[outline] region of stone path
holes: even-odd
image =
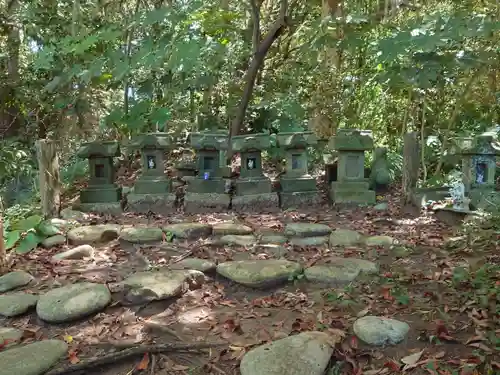
[[[188,243],[187,250],[194,248],[193,243],[216,249],[215,254],[228,248],[245,249],[235,253],[242,258],[219,261],[217,257],[205,259],[191,254],[168,265],[158,263],[154,266],[147,264],[144,269],[126,275],[111,287],[102,283],[81,281],[61,284],[35,294],[30,288],[39,281],[25,271],[16,271],[0,277],[0,315],[9,318],[35,312],[39,319],[47,324],[73,323],[105,310],[112,303],[115,293],[123,295],[122,302],[132,306],[157,301],[171,301],[177,298],[192,298],[194,292],[208,283],[217,287],[217,280],[225,280],[250,290],[261,290],[294,284],[296,280],[338,291],[360,278],[374,278],[380,274],[380,266],[376,261],[365,259],[363,255],[375,249],[384,249],[396,252],[400,243],[389,235],[367,236],[347,228],[337,228],[325,223],[286,223],[282,230],[270,230],[236,222],[228,222],[212,224],[184,222],[166,225],[123,225],[115,224],[81,225],[68,220],[86,220],[85,213],[66,213],[67,220],[60,220],[56,223],[65,230],[48,238],[44,246],[69,243],[71,247],[52,256],[52,262],[68,262],[67,264],[90,262],[99,255],[101,247],[115,240],[124,248],[139,249],[143,246],[153,246],[166,249]],[[255,346],[242,357],[240,371],[242,375],[300,375],[321,375],[328,366],[335,346],[344,337],[332,336],[332,332],[312,330],[283,338],[276,337],[269,343]],[[33,375],[42,374],[68,352],[68,345],[63,341],[47,339],[25,345],[18,345],[23,332],[9,327],[0,327],[0,338],[10,341],[8,348],[0,353],[0,374]],[[405,322],[376,315],[365,314],[351,322],[351,329],[362,342],[372,346],[398,345],[407,338],[411,327]],[[316,260],[289,256],[291,247],[302,249],[313,248],[318,255]]]

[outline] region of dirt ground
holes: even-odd
[[[321,247],[291,248],[285,257],[307,266],[321,262],[326,255],[363,258],[380,263],[380,275],[365,276],[345,287],[328,289],[299,280],[268,290],[254,290],[233,283],[215,274],[201,288],[189,291],[177,299],[134,306],[125,305],[118,292],[114,294],[114,301],[104,312],[70,325],[49,325],[38,319],[34,313],[13,319],[4,319],[2,325],[25,329],[25,343],[42,338],[64,338],[71,346],[66,362],[77,363],[93,357],[141,344],[189,343],[198,341],[223,342],[227,345],[202,350],[139,356],[107,366],[85,371],[86,374],[116,375],[137,374],[239,374],[238,363],[245,352],[258,345],[299,332],[314,330],[342,330],[346,338],[335,350],[330,374],[398,374],[402,373],[447,375],[500,374],[498,351],[500,347],[497,299],[499,279],[498,255],[493,248],[483,247],[479,250],[466,246],[450,249],[444,246],[446,240],[454,235],[454,230],[437,221],[431,216],[407,207],[401,208],[397,193],[383,197],[390,202],[389,210],[380,212],[367,208],[337,208],[313,207],[307,212],[286,212],[276,215],[265,214],[238,216],[236,220],[253,228],[279,230],[288,222],[323,222],[334,228],[354,229],[367,235],[389,235],[399,240],[404,246],[396,249],[370,248],[335,248]],[[39,249],[15,260],[14,268],[31,272],[39,281],[30,291],[37,292],[78,280],[105,283],[111,287],[133,271],[144,269],[144,265],[161,266],[184,253],[218,262],[239,258],[247,249],[240,247],[217,247],[200,242],[168,243],[138,248],[115,241],[97,248],[97,257],[92,263],[81,261],[51,263],[50,258],[58,249]],[[398,345],[382,348],[370,347],[357,340],[352,331],[352,324],[358,318],[368,314],[385,316],[408,322],[411,328],[406,340]],[[180,222],[216,222],[229,219],[230,214],[218,214],[187,216],[180,214],[167,217],[126,214],[121,217],[94,217],[92,223],[149,224],[153,225]]]

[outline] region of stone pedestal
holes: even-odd
[[[191,133],[190,136],[191,147],[196,151],[196,160],[198,175],[194,178],[190,180],[184,198],[184,211],[190,213],[215,212],[222,212],[229,209],[230,201],[230,197],[225,187],[224,172],[220,165],[221,151],[227,149],[228,143],[228,137],[226,134],[202,132],[200,133]]]
[[[141,155],[142,174],[136,181],[133,190],[127,195],[127,207],[129,211],[146,213],[150,211],[163,214],[175,212],[176,208],[175,204],[176,200],[175,194],[172,193],[172,184],[170,180],[166,175],[164,169],[164,153],[171,148],[172,142],[170,136],[165,133],[149,133],[140,135],[131,144],[131,148],[140,149]]]
[[[78,158],[88,158],[90,176],[88,186],[80,191],[80,201],[77,205],[79,210],[86,212],[110,213],[115,214],[122,211],[121,199],[122,197],[122,188],[114,184],[115,177],[114,173],[113,158],[120,155],[119,143],[113,141],[101,142],[94,142],[83,144],[77,153]]]
[[[279,133],[277,138],[279,147],[285,149],[286,157],[286,172],[280,178],[280,182],[281,190],[279,194],[280,204],[283,209],[307,207],[320,203],[321,200],[317,190],[316,181],[308,172],[308,168],[307,147],[317,144],[317,137],[311,132],[285,132]]]
[[[465,187],[465,193],[470,197],[472,206],[478,207],[483,197],[487,196],[495,190],[496,157],[500,154],[500,146],[496,134],[492,132],[486,132],[474,138],[462,138],[458,143],[458,151],[462,158],[462,181]]]
[[[266,212],[279,210],[279,204],[278,195],[272,191],[272,182],[262,173],[262,165],[261,152],[270,147],[270,138],[269,134],[264,133],[236,136],[232,137],[232,150],[240,153],[241,161],[240,175],[235,184],[235,188],[231,203],[233,210],[240,212]]]
[[[330,147],[338,152],[338,158],[337,181],[331,183],[329,192],[331,200],[336,203],[374,204],[376,201],[376,196],[375,191],[369,190],[369,180],[364,177],[364,171],[365,151],[373,149],[373,141],[371,131],[367,131],[350,129],[340,129],[330,142]]]

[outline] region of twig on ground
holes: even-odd
[[[212,343],[203,342],[205,343],[168,344],[150,345],[138,346],[102,356],[93,358],[77,364],[64,366],[50,371],[45,375],[66,375],[81,372],[87,372],[91,369],[101,366],[115,363],[122,360],[141,355],[145,353],[149,353],[153,354],[171,352],[190,350],[197,350],[201,349],[227,345],[227,343],[220,342]]]
[[[151,363],[150,374],[153,375],[155,374],[156,360],[156,356],[157,355],[153,354],[151,356]]]

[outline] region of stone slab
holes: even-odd
[[[232,201],[232,210],[238,212],[277,212],[280,210],[279,205],[279,198],[277,193],[267,193],[263,194],[256,194],[241,196],[233,196]]]
[[[335,185],[332,184],[330,191],[330,196],[332,200],[336,203],[344,203],[367,204],[376,204],[376,192],[369,190],[361,191],[363,190],[346,190],[343,188],[339,190],[335,189]]]
[[[309,207],[313,205],[318,205],[322,203],[322,198],[318,191],[311,191],[307,192],[303,192],[283,193],[284,192],[279,193],[280,203],[281,208],[285,209]]]
[[[228,210],[230,205],[231,198],[228,194],[212,193],[195,193],[187,192],[184,197],[184,211],[187,213],[217,212],[224,212]]]
[[[113,203],[81,203],[74,207],[74,208],[79,210],[83,212],[90,212],[104,214],[119,215],[123,213],[122,205],[121,202],[117,202]]]
[[[175,194],[140,194],[130,193],[127,197],[126,211],[134,212],[139,213],[145,213],[152,212],[160,214],[165,214],[173,213],[177,212],[177,208],[176,203],[177,200]]]
[[[118,186],[106,186],[95,188],[88,188],[80,190],[80,202],[86,204],[104,203],[108,203],[119,202],[122,197],[122,188]]]
[[[310,177],[286,178],[280,178],[281,193],[304,192],[317,191],[316,180]]]

